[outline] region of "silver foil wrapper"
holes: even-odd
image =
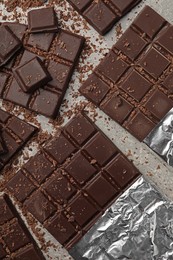
[[[70,251],[75,260],[128,260],[173,260],[173,204],[160,194],[155,187],[142,177],[140,177],[130,188],[119,197],[92,228]]]
[[[167,165],[173,166],[173,109],[171,109],[167,114],[147,137],[145,138],[144,143],[145,143],[162,158],[169,164]]]

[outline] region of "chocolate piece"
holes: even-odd
[[[7,195],[4,195],[0,197],[0,235],[1,239],[0,250],[0,259],[8,259],[25,260],[29,259],[38,260],[44,260],[45,258],[27,228],[16,209]]]
[[[2,169],[11,159],[19,150],[23,148],[27,141],[30,140],[34,133],[36,132],[37,128],[12,115],[9,113],[2,110],[0,110],[0,125],[2,128],[1,133],[1,137],[3,141],[3,147],[5,148],[5,152],[1,153],[0,156],[0,169]]]
[[[104,0],[95,1],[89,0],[68,0],[68,1],[85,19],[102,35],[106,34],[113,26],[120,19],[136,5],[141,1],[139,0],[128,0],[124,1],[116,0],[112,0],[108,1]]]
[[[12,58],[15,53],[20,49],[22,45],[20,41],[13,33],[9,28],[9,27],[5,25],[1,25],[0,28],[0,66],[4,65],[8,60]]]
[[[24,207],[30,213],[43,224],[46,229],[63,245],[68,249],[74,245],[91,227],[99,217],[111,204],[140,174],[134,166],[118,149],[94,124],[88,117],[82,114],[78,114],[54,137],[43,147],[43,149],[27,162],[17,174],[7,183],[6,188]]]
[[[3,99],[7,100],[48,117],[56,118],[57,116],[64,96],[70,80],[76,64],[82,50],[84,42],[84,38],[75,34],[60,29],[57,34],[53,33],[43,33],[31,34],[28,41],[25,39],[27,46],[32,47],[30,51],[25,49],[22,55],[18,57],[18,67],[13,70],[16,78],[12,77],[8,78],[8,80],[3,83],[1,95]],[[27,74],[33,74],[32,79],[35,79],[36,70],[38,74],[43,76],[44,80],[38,83],[41,79],[30,81],[24,79],[29,75]],[[29,68],[34,62],[35,70]],[[40,90],[36,88],[41,87]],[[38,60],[39,58],[43,63]],[[46,71],[44,67],[44,66],[46,66]]]
[[[2,24],[5,25],[9,27],[9,28],[18,39],[22,41],[25,33],[26,33],[27,26],[25,24],[21,24],[17,22],[12,22],[14,23],[10,22],[6,22]]]
[[[164,18],[163,18],[147,5],[137,17],[131,25],[113,47],[110,51],[80,88],[81,93],[105,112],[110,117],[126,129],[140,141],[144,140],[149,133],[173,106],[173,98],[169,95],[172,90],[171,80],[172,78],[172,60],[169,53],[173,53],[171,37],[172,28]],[[123,0],[120,5],[124,3]]]
[[[56,32],[58,29],[58,24],[56,15],[53,7],[46,7],[48,8],[43,8],[35,10],[31,10],[28,14],[28,27],[29,31],[33,33],[44,32]]]
[[[46,52],[47,52],[51,49],[50,48],[55,36],[55,33],[37,33],[33,34],[31,34],[30,33],[29,38],[27,42],[27,45],[30,47],[34,47]]]
[[[51,77],[47,70],[46,69],[43,62],[37,57],[34,58],[20,66],[19,66],[13,70],[13,73],[15,78],[20,86],[24,92],[30,93],[45,85],[50,81],[51,81]]]

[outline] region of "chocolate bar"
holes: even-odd
[[[8,182],[6,186],[6,190],[17,199],[27,212],[31,213],[37,220],[41,222],[48,231],[64,246],[68,249],[72,247],[91,227],[105,210],[111,205],[124,190],[136,180],[140,174],[135,167],[118,149],[94,124],[85,114],[78,114],[54,137],[49,140],[38,153],[29,160]]]
[[[110,51],[80,88],[80,92],[93,103],[100,108],[109,116],[130,132],[134,136],[140,141],[144,140],[145,138],[157,124],[167,113],[173,106],[173,100],[171,95],[172,87],[171,81],[173,77],[172,68],[172,59],[173,51],[172,42],[173,30],[171,25],[151,8],[146,6]]]
[[[44,85],[46,85],[52,79],[50,75],[46,69],[43,62],[37,57],[34,57],[34,58],[30,60],[18,67],[13,70],[13,73],[15,78],[23,91],[27,93],[31,93],[38,89]]]
[[[4,99],[11,102],[43,115],[54,118],[58,115],[59,109],[75,67],[77,63],[84,44],[84,38],[82,37],[64,30],[59,29],[58,33],[36,33],[27,35],[24,31],[25,26],[15,23],[10,24],[14,29],[14,33],[22,39],[24,46],[22,51],[6,64],[3,68],[5,68],[2,73],[0,71],[0,81],[2,77],[2,83],[0,86],[0,96]],[[38,57],[43,63],[40,69],[45,72],[47,80],[38,85],[28,87],[26,86],[27,82],[22,82],[21,79],[22,75],[17,74],[17,77],[14,77],[11,72],[26,67],[26,63],[33,59],[38,61]]]
[[[100,0],[96,1],[90,0],[68,0],[68,1],[88,22],[88,23],[92,25],[96,31],[97,31],[102,35],[106,34],[114,25],[118,20],[119,20],[128,12],[142,0],[108,0]]]
[[[30,259],[37,260],[45,260],[45,258],[41,251],[37,245],[29,231],[20,216],[12,202],[9,197],[5,194],[2,196],[0,196],[0,259],[5,259],[26,260]]]
[[[7,25],[5,25],[1,24],[0,29],[0,43],[1,41],[0,48],[0,66],[1,66],[8,62],[22,46],[22,44],[20,40],[16,37]],[[5,42],[4,40],[5,38]]]
[[[33,33],[44,32],[57,32],[58,30],[58,24],[56,15],[53,7],[46,7],[48,8],[44,8],[33,10],[31,10],[28,14],[28,27],[29,31]]]
[[[27,123],[23,120],[18,118],[7,112],[1,109],[0,110],[0,125],[2,129],[1,130],[1,135],[3,143],[3,147],[5,148],[5,152],[3,152],[0,156],[0,169],[2,169],[11,159],[17,152],[23,148],[27,141],[29,141],[34,134],[37,130],[37,128]]]

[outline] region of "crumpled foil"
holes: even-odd
[[[149,135],[145,138],[144,143],[145,143],[162,158],[169,164],[167,165],[173,166],[173,109],[171,109],[163,119],[159,123]]]
[[[164,197],[149,182],[142,177],[140,177],[130,188],[119,197],[92,228],[70,251],[75,260],[128,260],[173,260],[173,204]]]

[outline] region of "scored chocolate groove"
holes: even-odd
[[[19,201],[24,207],[26,211],[31,213],[37,220],[41,222],[48,231],[64,246],[69,249],[93,226],[96,221],[113,202],[140,174],[135,167],[118,149],[94,124],[86,115],[78,114],[54,137],[46,143],[41,150],[24,165],[6,185],[7,191]]]
[[[173,27],[150,7],[146,6],[110,51],[80,88],[80,92],[113,119],[126,129],[141,142],[173,106],[173,86],[172,82],[173,76]]]
[[[20,260],[30,260],[28,259],[37,260],[45,260],[45,258],[30,233],[20,216],[12,202],[9,197],[5,194],[1,196],[0,197],[0,259],[8,259],[13,260],[11,259]]]
[[[46,116],[54,118],[58,115],[59,109],[75,67],[77,63],[84,44],[84,38],[82,37],[67,31],[59,29],[57,33],[41,33],[27,34],[26,31],[27,27],[25,25],[14,23],[5,23],[5,25],[14,30],[14,34],[22,40],[24,46],[21,51],[0,70],[0,95],[3,99],[24,107],[28,109]],[[12,69],[22,65],[28,61],[28,62],[35,57],[40,58],[44,63],[52,79],[52,80],[45,84],[40,88],[31,93],[27,93],[23,92],[12,73]]]
[[[0,125],[2,129],[1,131],[1,135],[6,149],[5,153],[1,154],[0,157],[0,170],[4,167],[19,150],[23,148],[26,142],[31,139],[31,138],[37,130],[37,128],[27,123],[23,120],[18,118],[7,112],[1,109],[0,110]]]
[[[142,0],[96,0],[98,1],[90,0],[67,0],[88,22],[89,23],[102,35],[106,34],[113,26],[118,20],[119,20],[128,12]]]

